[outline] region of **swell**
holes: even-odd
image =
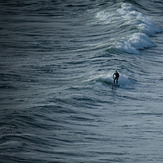
[[[107,0],[104,4],[101,1],[99,5],[93,4],[98,8],[93,8],[82,3],[72,4],[66,4],[62,9],[58,7],[57,18],[51,19],[48,24],[52,23],[49,30],[55,34],[50,38],[56,40],[48,46],[56,46],[51,53],[43,46],[39,47],[43,53],[32,53],[28,51],[25,55],[32,56],[30,64],[26,63],[28,58],[22,57],[23,63],[11,72],[1,73],[2,84],[0,89],[3,89],[3,94],[7,90],[8,96],[0,112],[0,128],[1,134],[0,139],[1,161],[8,162],[80,162],[89,162],[88,160],[100,162],[109,161],[118,162],[125,162],[125,159],[118,159],[122,156],[130,158],[130,153],[135,158],[134,152],[127,149],[136,147],[133,141],[137,139],[128,133],[138,134],[128,129],[122,128],[124,133],[120,136],[118,131],[121,129],[121,123],[135,122],[140,119],[133,119],[131,112],[136,111],[138,105],[140,105],[142,110],[137,116],[147,118],[152,113],[144,113],[142,109],[147,108],[146,103],[153,100],[160,103],[162,96],[153,95],[151,88],[145,89],[148,93],[144,91],[144,87],[148,87],[149,82],[146,73],[149,68],[149,62],[145,62],[146,56],[141,54],[149,48],[156,46],[152,36],[156,36],[159,29],[152,19],[145,14],[135,8],[134,0],[132,4],[124,3],[118,3],[110,6],[110,9],[107,5]],[[113,69],[120,69],[120,87],[115,90],[112,89],[112,79]],[[41,11],[38,6],[38,15],[48,15],[45,6],[45,11]],[[48,39],[50,35],[44,35],[40,34],[37,39]],[[20,93],[18,90],[23,89],[26,84],[30,86]],[[162,117],[161,111],[153,115],[159,118],[158,113]],[[71,20],[71,16],[77,14],[76,18]],[[129,108],[127,114],[123,109]],[[75,12],[68,15],[69,11],[75,11]],[[23,84],[19,87],[14,83]],[[80,8],[82,8],[79,13],[76,11]],[[121,144],[123,140],[124,144],[123,149]],[[65,6],[70,10],[65,11]],[[161,63],[161,57],[157,62]],[[148,73],[152,74],[151,68]],[[139,84],[139,88],[136,89],[137,84]],[[83,17],[82,12],[86,11]],[[35,50],[33,46],[30,50]],[[142,86],[139,81],[143,81]],[[123,152],[125,147],[127,152]],[[41,43],[46,44],[45,40]],[[115,148],[115,152],[111,150]],[[145,78],[143,80],[139,77]],[[46,28],[45,25],[42,29]],[[30,81],[32,77],[33,81]],[[131,144],[128,144],[129,140]],[[23,71],[18,70],[19,68]]]

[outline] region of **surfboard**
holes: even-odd
[[[112,84],[113,87],[120,87],[120,84]]]

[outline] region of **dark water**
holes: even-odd
[[[162,31],[163,25],[163,2],[160,0],[139,1],[129,0],[124,1],[94,0],[85,1],[79,0],[54,1],[50,0],[46,1],[37,0],[25,1],[19,1],[15,0],[11,1],[6,0],[0,2],[0,82],[0,162],[5,163],[22,162],[30,163],[37,162],[68,163],[163,163],[163,157],[163,77],[163,35]],[[112,87],[112,75],[116,69],[120,72],[119,87]]]

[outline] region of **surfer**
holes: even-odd
[[[113,73],[114,84],[118,84],[119,74],[117,70],[116,70],[114,74]]]

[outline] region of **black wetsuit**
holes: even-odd
[[[120,73],[116,72],[113,74],[114,81],[114,85],[116,80],[116,84],[118,84],[119,74]]]

